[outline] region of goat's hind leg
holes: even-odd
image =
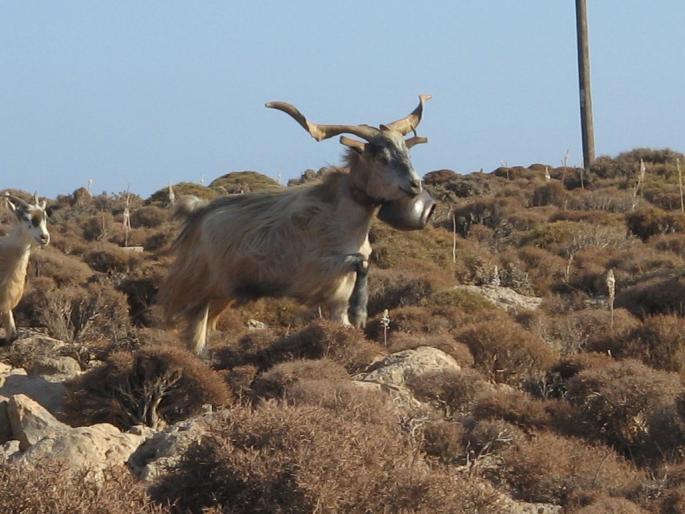
[[[203,351],[206,345],[208,324],[209,304],[205,302],[194,314],[189,316],[184,339],[188,349],[197,355],[200,355]]]

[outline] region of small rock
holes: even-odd
[[[58,376],[61,380],[65,380],[73,378],[79,375],[82,371],[80,365],[74,358],[67,356],[57,356],[53,357],[47,356],[41,356],[34,361],[30,371],[32,374]]]
[[[20,464],[32,466],[50,460],[64,463],[73,471],[88,470],[95,473],[96,478],[97,473],[112,466],[123,464],[145,439],[145,437],[128,433],[121,433],[117,427],[107,423],[103,423],[90,426],[71,428],[55,432],[42,438],[15,460]]]
[[[8,413],[12,431],[13,439],[19,440],[22,451],[24,451],[45,437],[59,433],[69,429],[68,426],[60,422],[38,403],[22,393],[11,397],[8,403]]]
[[[510,288],[492,285],[475,286],[473,285],[461,285],[456,288],[476,293],[484,297],[496,306],[508,311],[535,310],[540,307],[543,301],[541,297],[526,296],[519,293]]]
[[[398,387],[406,387],[406,382],[412,378],[426,373],[445,370],[461,370],[460,366],[453,357],[438,349],[426,346],[421,346],[414,349],[398,352],[390,355],[374,366],[370,372],[363,373],[354,377],[358,380],[383,384]]]
[[[20,454],[20,445],[19,441],[15,440],[9,440],[0,446],[0,463],[1,463],[15,457]]]
[[[128,465],[141,480],[153,480],[178,462],[183,452],[194,443],[199,441],[206,433],[205,424],[201,416],[176,423],[157,433],[141,445],[131,456],[128,461]]]
[[[15,395],[26,395],[41,405],[53,414],[57,414],[61,413],[64,398],[66,390],[64,385],[60,382],[51,382],[40,376],[28,376],[24,370],[20,369],[13,369],[10,375],[0,376],[0,395],[7,397],[11,397]]]
[[[253,319],[249,319],[247,322],[248,331],[252,331],[265,330],[268,328],[266,324],[260,321]]]

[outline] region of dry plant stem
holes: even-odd
[[[682,213],[685,213],[685,202],[683,192],[683,188],[682,171],[680,165],[680,159],[676,159],[676,164],[678,175],[680,196],[681,210]]]

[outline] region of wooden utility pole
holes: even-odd
[[[594,134],[592,108],[588,33],[587,16],[587,0],[576,0],[577,43],[581,121],[584,167],[588,171],[595,157]]]

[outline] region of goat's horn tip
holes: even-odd
[[[428,101],[432,99],[432,95],[428,94],[422,94],[424,95],[419,95],[420,100],[424,101]]]

